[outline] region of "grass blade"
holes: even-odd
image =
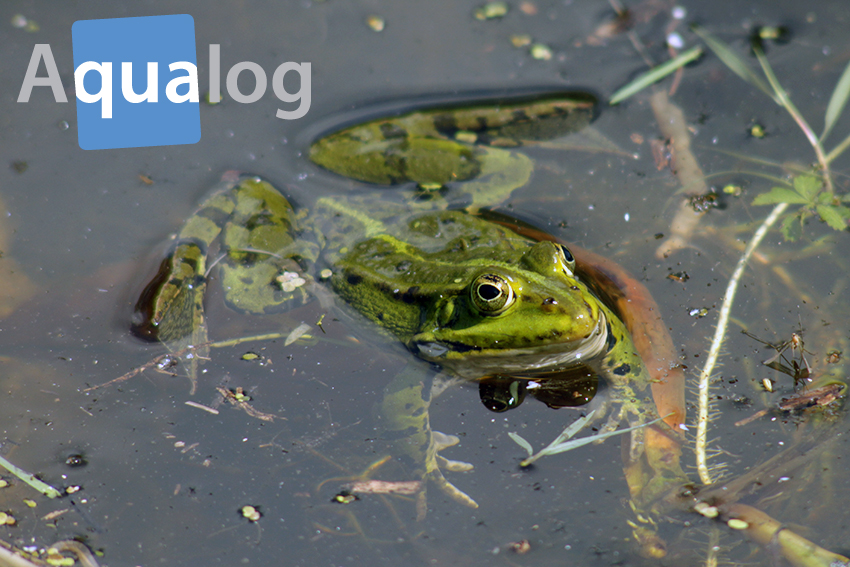
[[[848,63],[837,84],[830,98],[825,115],[825,127],[820,139],[822,143],[825,138],[829,134],[835,123],[840,116],[850,96],[850,63]]]
[[[508,432],[509,437],[519,445],[526,450],[529,456],[533,455],[533,449],[529,442],[522,437],[518,434],[514,432]]]
[[[691,30],[702,39],[706,44],[730,70],[744,80],[757,88],[773,99],[777,104],[781,104],[777,97],[764,80],[754,72],[752,68],[733,51],[728,45],[707,32],[696,26]]]
[[[669,75],[685,65],[699,58],[703,53],[702,47],[695,47],[648,71],[614,93],[610,99],[609,104],[614,105],[620,102]]]

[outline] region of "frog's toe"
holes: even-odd
[[[454,460],[450,460],[437,454],[437,461],[441,469],[456,472],[466,472],[471,470],[475,467],[470,463]]]
[[[469,496],[447,480],[445,478],[440,470],[436,469],[427,475],[427,479],[433,482],[445,494],[461,504],[474,508],[478,508],[478,504]]]
[[[460,461],[452,460],[448,459],[437,454],[436,458],[440,468],[444,470],[455,472],[463,472],[471,470],[474,468],[472,464]],[[457,436],[446,434],[436,431],[432,431],[432,437],[434,441],[437,453],[443,449],[459,444],[459,439]]]
[[[459,444],[459,438],[453,435],[447,434],[437,431],[433,431],[431,432],[437,451]]]

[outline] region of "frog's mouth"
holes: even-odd
[[[490,348],[452,341],[414,341],[411,346],[418,357],[439,364],[455,373],[459,377],[473,379],[496,374],[529,376],[563,370],[585,362],[609,350],[608,339],[611,335],[609,326],[604,313],[600,311],[596,328],[587,336],[580,339],[520,348]]]

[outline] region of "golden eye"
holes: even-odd
[[[477,277],[471,288],[471,298],[474,305],[482,314],[491,316],[498,315],[506,310],[513,303],[515,298],[513,290],[508,281],[502,276],[495,274],[484,274]]]
[[[558,246],[562,256],[562,260],[564,263],[571,277],[574,274],[575,270],[576,261],[569,249],[565,246],[559,244]]]

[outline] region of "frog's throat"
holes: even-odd
[[[436,341],[414,343],[413,347],[419,357],[439,364],[459,377],[466,379],[477,379],[484,376],[499,375],[531,376],[557,370],[563,370],[588,361],[607,352],[610,329],[604,312],[600,311],[596,328],[588,335],[579,339],[523,348],[487,348],[465,345],[461,350],[455,343]]]

